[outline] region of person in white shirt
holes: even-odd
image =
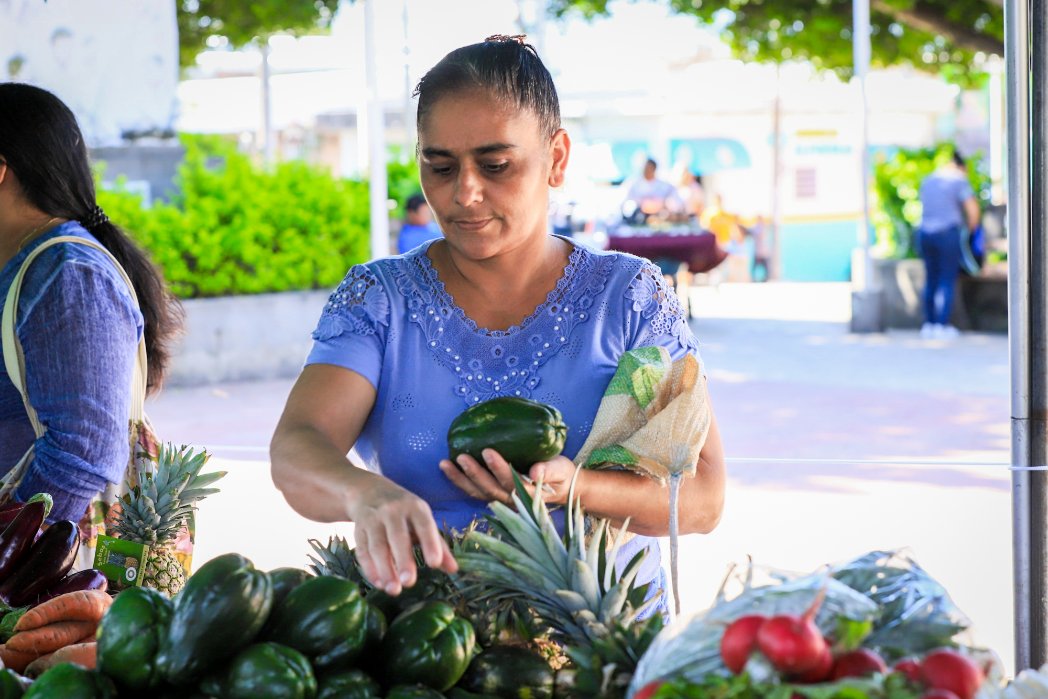
[[[642,177],[637,178],[628,184],[623,204],[623,215],[630,223],[642,223],[650,217],[665,217],[683,212],[684,206],[673,185],[656,177],[657,162],[649,157],[645,164]]]

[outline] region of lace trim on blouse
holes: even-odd
[[[459,377],[454,391],[469,405],[500,396],[512,395],[530,398],[540,383],[539,369],[569,344],[576,329],[592,319],[594,302],[598,301],[619,258],[609,255],[595,255],[577,245],[572,251],[564,273],[543,304],[519,324],[505,330],[480,329],[452,300],[424,251],[392,262],[388,267],[398,292],[405,298],[409,320],[418,326],[434,358]],[[365,336],[372,335],[390,322],[390,301],[382,282],[368,266],[355,265],[329,299],[313,336],[316,341],[328,340],[347,332]],[[689,350],[697,351],[697,345],[679,301],[656,267],[644,262],[625,291],[625,300],[647,323],[637,346],[656,343],[668,334]]]
[[[649,340],[668,335],[675,338],[681,346],[692,352],[697,352],[698,348],[697,342],[688,324],[688,319],[674,290],[667,284],[661,271],[651,263],[645,263],[630,284],[626,292],[626,298],[632,302],[632,310],[638,313],[649,322],[644,335],[639,339],[638,346],[653,344]]]
[[[390,313],[389,299],[379,279],[370,269],[363,265],[354,265],[337,289],[333,292],[324,308],[318,325],[312,336],[314,340],[322,341],[336,337],[346,332],[365,336],[375,334],[378,325],[388,326]]]
[[[455,391],[468,405],[505,395],[530,397],[541,381],[537,370],[568,344],[575,329],[590,320],[593,302],[603,290],[614,265],[614,258],[589,254],[580,247],[574,247],[563,275],[544,303],[518,325],[505,330],[480,329],[459,307],[455,306],[427,256],[419,253],[393,272],[398,291],[406,298],[410,320],[418,325],[431,351],[440,363],[459,376]],[[470,358],[464,357],[463,347],[474,349]]]

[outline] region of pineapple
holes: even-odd
[[[112,525],[112,534],[118,538],[136,542],[150,547],[142,569],[142,585],[170,595],[177,593],[185,584],[186,572],[173,550],[173,545],[188,516],[195,510],[197,502],[218,490],[206,487],[224,476],[226,472],[214,472],[201,475],[200,470],[210,456],[204,451],[197,453],[185,446],[176,448],[168,443],[160,447],[155,461],[141,460],[136,463],[135,484],[129,487],[129,492],[120,498],[119,507]]]
[[[657,614],[638,622],[637,618],[655,601],[643,602],[646,588],[632,585],[646,553],[641,551],[619,572],[614,564],[628,521],[618,533],[614,547],[608,548],[609,525],[606,520],[598,522],[588,537],[584,513],[576,501],[568,505],[566,535],[559,535],[542,498],[532,498],[518,481],[513,508],[497,502],[491,504],[490,533],[472,531],[465,536],[455,551],[467,586],[466,597],[496,599],[525,598],[539,620],[551,628],[553,639],[564,645],[572,664],[558,672],[558,685],[569,697],[610,699],[623,697],[637,663],[662,626],[662,618]]]

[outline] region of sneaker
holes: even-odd
[[[924,323],[920,330],[920,337],[923,339],[930,339],[936,336],[936,326],[930,323]]]
[[[960,334],[958,329],[954,326],[950,325],[938,325],[936,328],[936,336],[940,339],[950,339],[955,338]]]

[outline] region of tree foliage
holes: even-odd
[[[1003,55],[1004,22],[1002,0],[871,0],[871,62],[873,66],[910,65],[942,74],[961,84],[978,80],[978,55]],[[739,58],[762,61],[806,60],[821,68],[833,70],[847,80],[852,70],[852,0],[667,0],[674,12],[693,15],[706,24],[724,27],[723,36]],[[609,0],[550,0],[550,9],[557,17],[576,12],[590,18],[608,14]]]
[[[340,1],[338,0],[178,0],[178,19],[180,62],[182,66],[192,66],[198,53],[209,47],[209,41],[224,39],[233,47],[241,47],[259,38],[282,32],[297,34],[328,28]]]

